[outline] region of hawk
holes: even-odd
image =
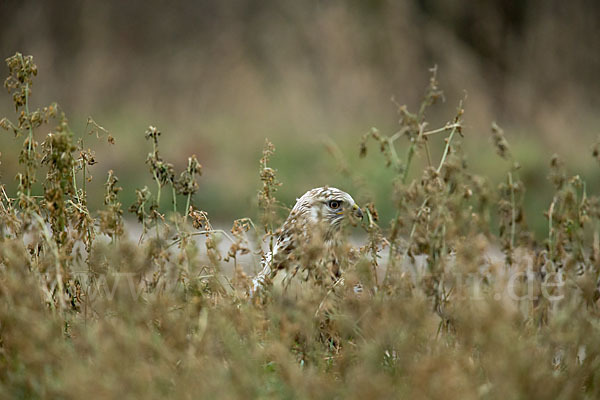
[[[310,190],[298,199],[286,220],[278,231],[278,236],[271,250],[262,259],[262,270],[252,281],[250,292],[251,297],[261,289],[270,284],[277,273],[282,270],[292,271],[292,277],[301,269],[306,270],[315,265],[327,265],[330,273],[337,278],[340,273],[338,260],[334,249],[339,246],[341,226],[346,222],[364,218],[360,208],[349,194],[336,188],[324,186]]]

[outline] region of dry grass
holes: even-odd
[[[225,275],[221,265],[242,255],[262,256],[256,242],[269,243],[285,211],[275,197],[278,181],[268,159],[275,149],[268,143],[261,161],[259,202],[264,216],[260,230],[248,219],[235,221],[231,233],[214,230],[206,213],[193,206],[201,168],[194,156],[180,175],[159,155],[159,130],[150,126],[145,135],[153,145],[146,161],[157,188],[138,188],[136,201],[129,209],[142,225],[140,242],[125,233],[116,174],[108,174],[103,210],[88,210],[86,183],[90,179],[87,168],[95,162],[94,153],[76,139],[58,105],[29,110],[32,80],[37,70],[31,58],[18,54],[6,60],[11,74],[5,83],[16,105],[17,120],[2,119],[0,125],[23,141],[16,194],[0,189],[0,390],[6,398],[80,398],[84,397],[179,398],[361,398],[402,396],[412,398],[597,398],[600,394],[600,341],[598,317],[598,275],[600,270],[599,203],[579,176],[568,177],[558,157],[553,157],[549,175],[556,194],[547,209],[548,235],[543,244],[533,242],[522,207],[524,186],[519,177],[519,167],[500,128],[494,125],[491,136],[500,156],[498,166],[506,169],[506,182],[494,189],[487,179],[469,172],[461,149],[464,110],[460,104],[455,117],[441,128],[427,126],[426,112],[442,96],[434,72],[418,112],[399,106],[400,127],[389,137],[374,129],[365,135],[359,151],[365,155],[374,139],[383,155],[383,164],[395,171],[393,204],[397,214],[390,223],[379,221],[375,203],[365,204],[363,228],[367,235],[363,248],[353,249],[344,266],[344,285],[317,277],[298,284],[298,291],[271,290],[259,301],[250,302],[247,295],[248,278],[241,268]],[[408,180],[414,155],[421,155],[428,163],[418,178]],[[440,160],[431,158],[434,136],[446,137]],[[89,132],[113,141],[107,131],[90,119]],[[166,216],[159,207],[161,196],[172,196],[172,209]],[[227,255],[220,254],[218,241],[226,236],[232,244]],[[40,144],[41,126],[52,128]],[[360,295],[352,287],[360,281],[365,289]],[[185,196],[186,205],[176,203],[177,195]],[[204,236],[204,248],[192,239]],[[503,258],[492,256],[500,248]]]

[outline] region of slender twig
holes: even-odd
[[[368,231],[370,238],[371,253],[372,261],[371,263],[373,276],[375,281],[375,286],[378,287],[377,266],[378,266],[377,259],[377,245],[373,237],[371,236],[375,234],[375,228],[378,226],[374,223],[371,211],[367,208],[365,209],[368,219]]]
[[[508,177],[511,194],[511,232],[510,241],[511,261],[512,259],[512,254],[514,250],[514,246],[516,227],[516,210],[515,197],[513,181],[511,172],[508,172]]]
[[[77,187],[77,183],[75,166],[74,164],[72,167],[72,172],[73,186],[75,195],[74,195],[78,202],[81,202],[79,196],[79,195]]]
[[[554,254],[553,247],[553,238],[554,234],[553,225],[553,217],[554,209],[556,201],[556,196],[555,196],[550,206],[548,211],[549,229],[548,239],[549,255],[551,261],[553,261],[553,252]]]
[[[445,162],[447,156],[449,152],[451,142],[455,133],[460,125],[461,124],[455,124],[450,133],[446,141],[446,144],[442,158],[439,165],[437,169],[437,173],[440,173],[443,166]]]
[[[415,151],[416,142],[415,140],[411,140],[411,144],[407,150],[406,161],[407,159],[406,164],[403,172],[402,179],[402,183],[405,184],[407,179],[410,167],[411,162]]]
[[[334,283],[325,295],[315,312],[314,317],[316,318],[321,310],[326,300],[333,291],[335,287],[344,282],[344,281],[343,277],[339,277]]]
[[[176,230],[179,231],[178,213],[177,210],[176,191],[173,182],[171,182],[172,191],[173,207],[174,218],[175,222]]]
[[[191,201],[191,198],[192,194],[190,193],[188,193],[186,202],[185,215],[184,219],[187,221],[187,218],[189,214],[190,205]]]
[[[436,129],[428,131],[423,132],[422,136],[428,136],[444,132],[449,130],[458,128],[462,126],[460,123],[454,123],[452,124],[448,124],[443,127]]]
[[[423,141],[426,152],[426,155],[429,167],[432,167],[432,159],[430,151],[427,140],[424,136],[424,129],[427,124],[428,123],[424,122],[419,125],[419,135],[417,141],[418,142],[419,142]]]
[[[234,239],[228,234],[223,230],[205,230],[201,231],[198,231],[190,234],[189,236],[196,236],[207,235],[211,234],[218,233],[223,235],[233,243],[235,243]],[[170,245],[166,247],[169,248],[178,243],[183,239],[175,239]]]
[[[83,209],[81,206],[69,199],[68,201],[67,199],[67,203],[70,204],[83,214],[85,214],[89,215],[89,211],[87,209]]]
[[[33,149],[33,129],[30,118],[29,105],[29,82],[25,82],[25,113],[27,117],[28,121],[28,147],[27,151],[28,155],[27,154],[28,160],[28,170],[31,169],[31,153]],[[29,178],[30,180],[27,189],[27,196],[31,196],[31,175]],[[24,71],[26,68],[25,63],[22,54],[19,54],[19,57]]]

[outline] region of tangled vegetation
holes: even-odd
[[[0,126],[23,142],[16,194],[0,186],[0,393],[7,398],[81,398],[85,396],[147,398],[391,398],[598,398],[600,394],[600,326],[598,315],[600,256],[600,203],[579,176],[569,176],[557,155],[552,158],[548,179],[556,192],[546,211],[549,235],[539,244],[529,232],[522,206],[525,188],[519,177],[519,167],[501,128],[493,124],[490,136],[499,156],[498,167],[506,169],[506,181],[498,187],[470,172],[462,150],[464,110],[460,102],[455,117],[442,127],[429,128],[425,113],[442,97],[434,69],[421,106],[415,114],[399,104],[399,130],[388,136],[373,128],[364,137],[359,151],[364,156],[375,141],[383,156],[383,167],[396,171],[393,202],[396,214],[392,221],[380,221],[375,203],[364,203],[361,247],[345,246],[343,282],[316,274],[294,291],[271,290],[255,302],[247,298],[250,269],[244,269],[243,257],[258,265],[264,249],[270,248],[286,210],[275,197],[279,182],[269,162],[275,146],[267,142],[260,164],[258,203],[263,213],[259,225],[247,218],[235,221],[230,232],[214,229],[206,212],[193,202],[202,168],[194,155],[180,174],[159,153],[160,130],[150,125],[144,136],[152,145],[146,164],[156,186],[136,189],[136,201],[127,208],[141,226],[139,239],[126,231],[117,174],[107,172],[103,209],[88,209],[89,166],[96,163],[94,154],[73,131],[56,103],[35,111],[29,108],[36,68],[31,56],[17,54],[7,59],[9,75],[4,84],[14,99],[16,119],[2,118]],[[90,118],[87,133],[115,143],[109,132]],[[408,180],[415,154],[428,161],[418,179]],[[431,157],[432,137],[446,137],[440,161]],[[172,197],[172,210],[159,209],[161,195]],[[178,195],[186,199],[185,205],[176,203]],[[42,139],[41,126],[51,130]],[[598,158],[598,144],[589,156]],[[358,282],[364,291],[353,290]],[[223,265],[234,264],[230,272]]]

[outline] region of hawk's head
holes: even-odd
[[[250,293],[254,293],[261,286],[272,279],[279,269],[288,268],[291,262],[295,266],[302,265],[304,269],[316,261],[315,256],[322,261],[332,261],[330,257],[319,251],[314,251],[314,244],[322,244],[326,246],[318,246],[322,250],[326,250],[337,243],[336,238],[343,222],[357,218],[362,219],[363,213],[349,194],[336,188],[328,187],[321,187],[310,190],[299,198],[279,231],[276,243],[271,252],[266,254],[263,260],[264,267],[260,274],[253,279],[253,283]],[[331,271],[336,277],[339,273],[339,265],[334,255]]]
[[[305,219],[311,224],[316,224],[323,223],[334,230],[338,230],[343,222],[349,218],[358,218],[362,219],[363,213],[349,194],[336,188],[326,186],[317,188],[310,190],[298,199],[290,214],[290,218]]]

